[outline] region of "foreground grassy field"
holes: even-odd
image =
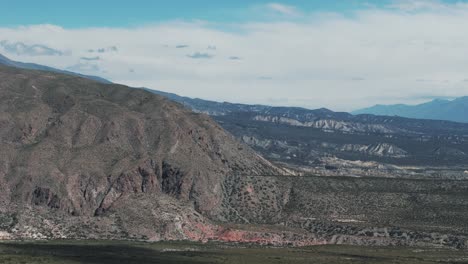
[[[96,241],[53,241],[49,242],[0,242],[0,263],[45,263],[49,264],[56,263],[89,263],[93,264],[104,263],[136,263],[140,264],[149,263],[251,263],[259,264],[265,263],[468,263],[468,252],[462,251],[442,249],[392,248],[344,246],[320,246],[301,248],[264,248],[252,246],[240,246],[221,244],[202,244],[182,242],[166,243],[111,242]]]

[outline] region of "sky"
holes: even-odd
[[[400,103],[415,104],[438,98],[452,98],[468,95],[468,1],[414,0],[363,1],[359,0],[324,1],[320,0],[260,1],[235,0],[161,1],[62,1],[54,0],[32,1],[0,1],[3,13],[0,17],[0,53],[14,60],[37,63],[87,74],[100,76],[115,82],[135,87],[146,87],[192,97],[221,101],[316,108],[325,107],[339,111],[350,111],[371,105]]]

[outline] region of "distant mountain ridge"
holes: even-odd
[[[33,63],[26,63],[14,61],[1,54],[0,55],[0,65],[8,66],[22,69],[33,70],[39,70],[52,72],[66,74],[81,77],[108,84],[112,83],[112,82],[101,77],[95,76],[85,75],[77,73],[64,70],[57,69],[52,67],[41,65]]]
[[[183,105],[196,112],[208,114],[218,119],[224,116],[237,116],[241,115],[244,118],[254,119],[258,121],[266,121],[281,124],[286,124],[303,127],[315,127],[326,128],[332,125],[325,122],[331,120],[338,122],[347,124],[347,126],[335,128],[339,130],[346,130],[352,128],[360,130],[365,129],[366,132],[391,132],[386,129],[391,126],[393,132],[397,132],[395,129],[399,130],[412,131],[416,133],[440,135],[441,134],[454,134],[465,133],[468,129],[467,124],[450,121],[440,120],[418,119],[394,116],[367,114],[352,114],[345,112],[335,112],[326,108],[314,109],[309,109],[298,107],[282,107],[262,105],[253,105],[224,102],[218,102],[181,96],[174,94],[146,88],[142,88],[150,92],[164,96]],[[358,124],[368,126],[359,128],[349,124]]]
[[[348,160],[356,160],[373,161],[405,165],[460,165],[466,162],[468,150],[468,123],[440,120],[418,119],[395,116],[364,114],[355,115],[344,112],[336,112],[323,108],[314,110],[297,107],[277,107],[261,105],[251,105],[209,101],[200,99],[194,99],[160,91],[145,89],[151,92],[164,96],[181,104],[195,112],[208,114],[224,128],[237,137],[271,160],[289,164],[309,166],[317,160],[331,155]]]
[[[197,98],[193,98],[182,96],[172,93],[165,92],[148,88],[142,88],[152,93],[161,95],[182,104],[187,107],[196,112],[203,113],[213,116],[220,116],[236,112],[260,112],[267,111],[272,108],[272,106],[262,105],[251,105],[234,103],[226,102],[219,102],[201,99]]]
[[[398,116],[410,118],[443,120],[468,123],[468,96],[464,96],[453,100],[448,100],[436,99],[429,102],[416,105],[407,105],[403,104],[389,105],[377,105],[352,112],[354,114],[369,114],[391,116]]]

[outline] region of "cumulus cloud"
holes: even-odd
[[[177,45],[176,48],[180,49],[184,48],[188,48],[190,46],[188,45]]]
[[[37,25],[11,28],[7,27],[0,28],[0,36],[13,42],[36,43],[59,50],[72,50],[71,56],[31,56],[24,54],[13,54],[12,59],[43,64],[59,68],[67,68],[89,74],[100,75],[113,81],[133,86],[154,88],[189,96],[215,100],[248,103],[281,104],[268,98],[287,98],[280,103],[311,108],[327,107],[334,110],[347,111],[375,104],[420,103],[430,97],[454,97],[468,95],[467,77],[468,39],[466,28],[468,24],[468,7],[462,4],[453,4],[431,1],[434,6],[441,4],[442,8],[405,8],[395,1],[393,6],[365,8],[346,16],[339,14],[302,12],[303,19],[292,21],[287,17],[271,21],[255,21],[232,24],[224,28],[224,24],[176,21],[129,28],[93,28],[69,29],[48,25]],[[89,47],[113,47],[118,45],[118,52],[105,52],[101,54],[90,54]],[[99,55],[104,59],[97,61],[82,61],[80,57],[93,57]],[[189,45],[194,52],[172,48],[180,44]],[[247,58],[240,63],[233,63],[232,57]],[[207,46],[217,46],[216,50],[207,50]],[[417,5],[417,0],[406,3]]]
[[[61,56],[65,54],[62,51],[55,49],[49,47],[44,45],[38,44],[31,44],[29,45],[22,42],[12,42],[5,40],[0,41],[0,45],[6,53],[19,55],[38,56]]]
[[[241,60],[241,58],[237,56],[231,56],[230,55],[229,60]]]

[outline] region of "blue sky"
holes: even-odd
[[[137,87],[146,87],[176,93],[181,95],[223,101],[299,106],[310,108],[326,107],[334,110],[349,111],[375,104],[420,103],[435,98],[451,98],[468,95],[468,1],[440,0],[344,0],[248,1],[244,0],[152,1],[72,1],[44,0],[40,1],[0,0],[3,11],[0,17],[0,53],[14,60],[37,63],[87,74],[101,76],[115,82]]]
[[[69,28],[97,26],[131,26],[178,19],[189,20],[197,19],[220,22],[236,22],[257,19],[269,19],[260,17],[255,13],[248,10],[264,5],[275,1],[229,0],[174,0],[170,1],[150,0],[124,1],[119,0],[111,1],[87,0],[75,1],[53,0],[30,1],[20,0],[1,0],[4,11],[0,17],[0,25],[8,26],[36,24],[54,24]],[[294,6],[305,12],[322,11],[343,12],[363,8],[369,5],[384,5],[389,2],[385,0],[335,0],[292,0],[290,1],[282,1],[280,4]]]

